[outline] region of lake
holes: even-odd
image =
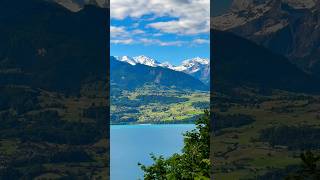
[[[111,142],[110,146],[111,150],[111,158],[110,156],[111,167],[110,171],[111,180],[126,180],[143,179],[143,173],[137,164],[139,162],[143,164],[148,165],[152,164],[152,160],[150,158],[150,153],[154,153],[156,155],[163,155],[167,157],[175,153],[180,153],[183,146],[183,138],[182,134],[195,128],[195,124],[176,124],[156,125],[112,125],[110,129],[111,129]]]

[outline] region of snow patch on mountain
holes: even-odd
[[[155,67],[159,66],[160,64],[159,62],[149,57],[142,55],[141,56],[133,57],[133,59],[134,59],[136,63],[143,64],[148,66]]]
[[[174,66],[170,63],[167,61],[164,62],[158,65],[161,67],[172,69],[173,69],[176,67]]]
[[[187,73],[194,73],[202,69],[203,67],[208,66],[209,66],[209,59],[205,59],[198,57],[195,58],[182,61],[182,65],[172,68],[177,71],[183,71]]]
[[[120,56],[115,56],[116,59],[120,61],[128,63],[132,65],[136,65],[136,63],[134,59],[128,56],[122,56],[118,57]]]

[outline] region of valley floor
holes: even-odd
[[[122,91],[111,97],[111,124],[139,124],[152,123],[156,124],[163,123],[167,124],[178,123],[192,123],[199,115],[203,113],[203,110],[209,108],[209,92],[201,91],[187,91],[177,90],[173,88],[167,89],[156,88],[152,86],[146,86],[132,91]]]

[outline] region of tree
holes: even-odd
[[[307,153],[303,153],[300,155],[301,161],[302,159],[302,164],[299,170],[296,172],[290,175],[285,179],[287,180],[316,180],[320,179],[320,169],[319,164],[320,156],[315,155],[315,154],[310,151],[305,152]]]
[[[206,180],[210,179],[210,161],[209,157],[210,153],[210,116],[209,111],[205,110],[203,116],[196,120],[196,129],[195,129],[184,134],[184,146],[181,154],[173,154],[171,157],[165,158],[162,156],[157,157],[154,155],[150,155],[154,162],[151,166],[146,166],[139,163],[139,165],[144,172],[144,180],[158,180],[177,179],[182,180],[189,179],[202,180]]]

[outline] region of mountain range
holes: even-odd
[[[320,1],[314,0],[235,0],[228,12],[220,16],[212,18],[212,28],[223,31],[227,31],[250,40],[269,49],[273,52],[284,56],[304,71],[310,74],[320,77],[320,25]]]
[[[123,62],[125,62],[133,66],[140,64],[152,67],[159,67],[166,68],[171,70],[185,73],[194,77],[199,80],[208,85],[210,82],[210,63],[209,59],[197,57],[195,58],[189,59],[182,61],[181,65],[177,66],[175,66],[167,62],[160,63],[160,62],[152,58],[142,55],[141,56],[131,57],[127,56],[123,56],[115,57],[116,60]]]
[[[152,59],[145,56],[140,56],[132,58],[127,56],[120,57],[116,57],[110,56],[110,82],[112,86],[116,86],[125,89],[132,90],[138,87],[140,87],[146,84],[151,84],[163,86],[172,88],[196,90],[209,90],[209,86],[198,79],[184,72],[175,70],[165,67],[160,63]]]

